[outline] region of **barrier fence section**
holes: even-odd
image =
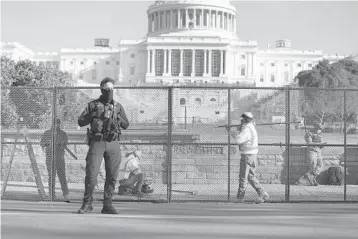
[[[275,88],[243,87],[162,86],[158,87],[115,87],[114,99],[122,104],[131,126],[122,132],[119,144],[122,159],[118,181],[124,177],[125,154],[134,150],[141,150],[140,166],[145,179],[151,182],[154,192],[139,199],[130,193],[119,195],[116,187],[113,200],[118,201],[149,201],[184,202],[188,201],[235,202],[239,184],[240,162],[241,156],[237,145],[223,125],[228,125],[234,130],[241,124],[240,117],[243,112],[253,112],[259,142],[255,176],[270,195],[269,201],[278,202],[312,201],[323,202],[333,201],[337,202],[358,201],[358,89],[330,89],[279,87]],[[41,201],[65,201],[69,196],[71,200],[80,201],[83,197],[87,147],[85,142],[87,127],[79,127],[76,120],[89,102],[100,97],[100,88],[86,87],[56,87],[52,88],[20,87],[3,87],[1,91],[1,195],[2,199]],[[313,149],[304,138],[311,133],[317,121],[323,125],[321,136],[317,136],[324,145]],[[94,200],[102,200],[105,180],[105,166],[103,161],[94,194]],[[245,199],[249,201],[257,199],[257,192],[249,185],[246,190]],[[313,180],[307,172],[317,173],[315,186],[307,185]]]

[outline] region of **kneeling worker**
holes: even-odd
[[[141,154],[141,151],[137,150],[130,152],[125,155],[125,159],[122,162],[124,166],[120,168],[120,173],[119,182],[120,186],[118,188],[118,193],[119,195],[123,195],[129,188],[132,193],[134,195],[140,197],[144,196],[144,192],[143,194],[142,189],[144,182],[144,177],[142,172],[141,171],[139,163],[140,158]]]

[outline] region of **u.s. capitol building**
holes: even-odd
[[[148,31],[145,38],[138,40],[122,40],[110,47],[108,39],[96,39],[96,47],[70,49],[64,48],[58,53],[35,52],[15,42],[2,42],[2,52],[14,59],[30,59],[41,64],[50,64],[73,74],[73,79],[96,84],[105,76],[113,77],[120,83],[130,84],[145,83],[158,83],[162,84],[185,83],[209,84],[213,83],[234,84],[245,84],[260,86],[279,86],[291,83],[298,72],[311,68],[323,59],[335,61],[343,57],[324,55],[322,51],[308,50],[297,50],[292,48],[290,39],[276,40],[275,46],[264,49],[259,49],[256,41],[244,40],[238,37],[236,24],[238,19],[238,12],[229,0],[180,0],[178,1],[157,1],[147,9],[148,23]]]
[[[325,59],[336,62],[344,56],[330,55],[324,55],[322,51],[314,50],[298,50],[293,48],[290,40],[286,39],[277,40],[272,47],[268,46],[264,49],[259,49],[256,41],[248,40],[241,40],[237,33],[238,14],[236,8],[227,0],[180,0],[178,1],[156,1],[147,9],[147,18],[148,30],[145,38],[138,40],[122,40],[117,43],[110,43],[110,39],[95,39],[95,46],[91,48],[78,48],[74,49],[62,48],[59,53],[35,52],[16,42],[2,42],[2,53],[16,60],[21,59],[29,59],[40,64],[49,65],[71,73],[74,85],[97,85],[105,76],[114,78],[119,85],[239,85],[260,86],[265,87],[290,85],[300,71],[311,69],[321,60]],[[224,103],[221,92],[208,96],[198,92],[196,96],[185,94],[183,91],[177,103],[183,105],[203,104],[208,105]]]

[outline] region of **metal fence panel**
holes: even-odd
[[[259,136],[259,147],[257,176],[267,192],[271,195],[270,201],[358,201],[358,195],[357,106],[358,91],[337,89],[265,88],[235,88],[148,87],[115,88],[115,97],[124,107],[131,124],[130,128],[122,132],[121,140],[122,158],[126,152],[136,148],[143,152],[141,164],[145,177],[153,182],[154,194],[141,200],[194,201],[235,201],[238,187],[238,178],[240,167],[240,155],[233,139],[228,137],[226,130],[217,126],[227,124],[239,124],[239,116],[246,111],[254,113],[256,126]],[[48,89],[11,87],[1,89],[1,103],[2,123],[1,142],[2,198],[9,199],[62,201],[65,193],[61,191],[61,179],[65,178],[71,199],[82,200],[84,188],[85,162],[88,147],[84,142],[87,129],[77,127],[77,119],[81,112],[89,101],[99,97],[100,92],[98,88],[73,87]],[[323,169],[317,179],[321,186],[300,186],[294,184],[308,170],[307,155],[307,144],[304,139],[306,131],[310,129],[313,122],[323,120],[323,141],[328,143],[322,150]],[[342,167],[345,173],[343,185],[327,185],[328,171],[329,167]],[[57,141],[62,135],[55,129],[58,123],[68,136],[68,145],[61,157],[63,150]],[[95,200],[103,199],[103,177],[99,175],[97,188],[94,193]],[[124,201],[134,201],[139,200],[131,196],[115,195],[113,200]],[[247,189],[247,200],[254,200],[257,195],[249,185]],[[49,153],[40,146],[41,139],[47,138]],[[64,162],[60,166],[58,158],[62,157]],[[50,177],[56,173],[58,177]]]

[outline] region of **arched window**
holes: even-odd
[[[215,98],[211,98],[210,101],[212,102],[216,102],[216,99]]]
[[[197,105],[201,105],[201,99],[200,98],[197,98],[196,97],[195,102]]]
[[[180,105],[185,105],[186,103],[186,102],[185,98],[181,98],[180,101]]]

